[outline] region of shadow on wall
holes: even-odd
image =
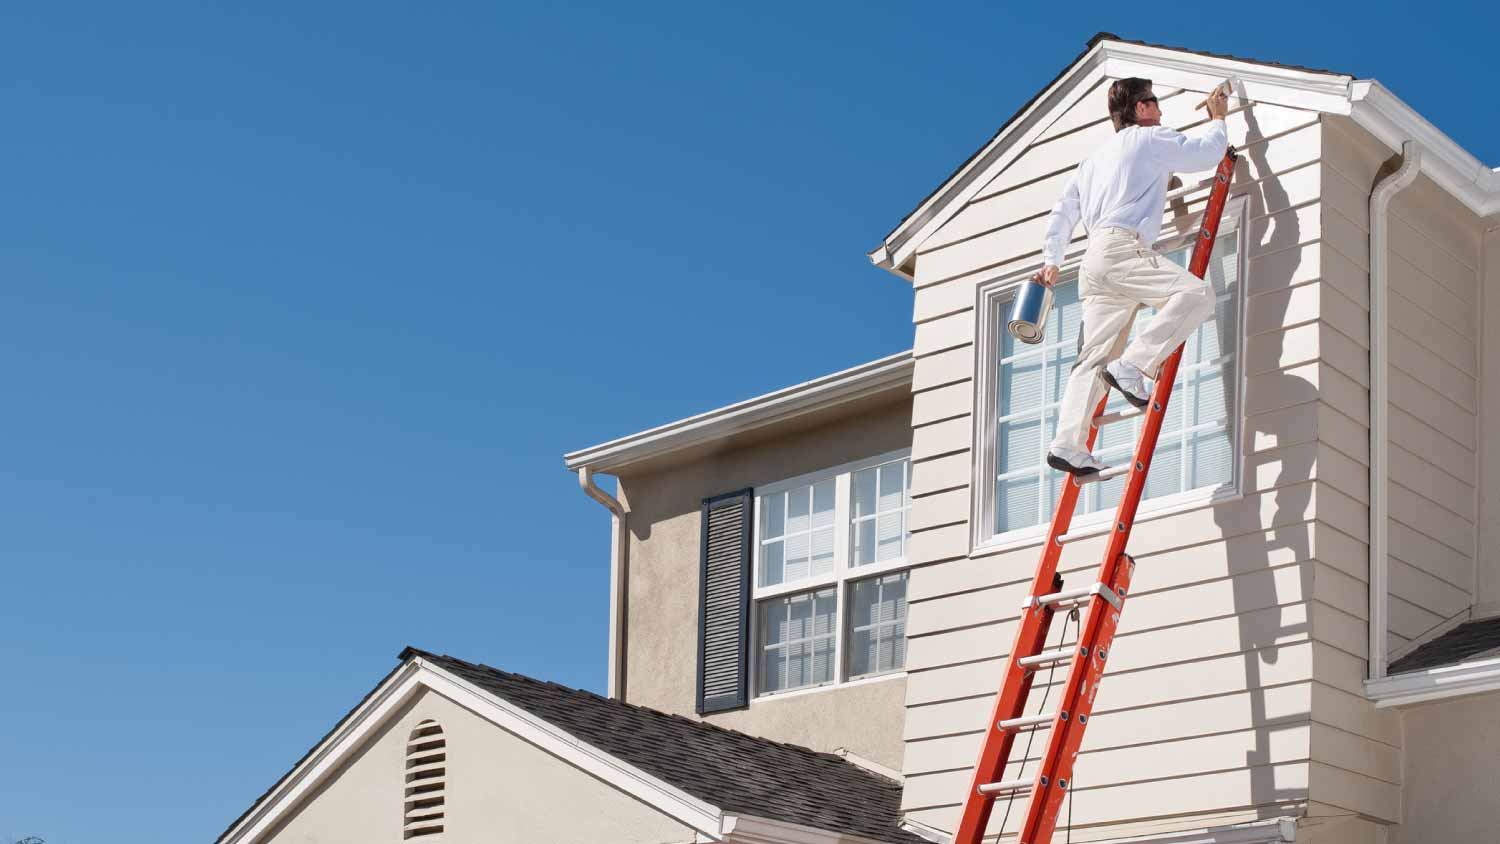
[[[1257,375],[1253,394],[1247,386],[1246,399],[1253,399],[1258,415],[1246,417],[1241,436],[1245,482],[1252,476],[1265,477],[1274,465],[1275,481],[1260,488],[1272,488],[1275,507],[1269,529],[1257,530],[1240,513],[1261,522],[1259,507],[1248,510],[1239,502],[1214,507],[1215,520],[1227,542],[1229,564],[1251,720],[1254,727],[1254,748],[1246,752],[1252,799],[1264,817],[1279,815],[1308,799],[1306,787],[1278,788],[1271,757],[1272,735],[1279,730],[1304,729],[1311,712],[1278,713],[1273,721],[1269,715],[1264,669],[1279,662],[1278,639],[1311,632],[1309,621],[1286,623],[1271,566],[1293,564],[1300,566],[1299,592],[1293,599],[1302,603],[1312,591],[1311,542],[1312,523],[1307,521],[1315,450],[1294,446],[1260,454],[1251,453],[1267,411],[1304,405],[1319,398],[1315,383],[1283,370]],[[1247,172],[1264,176],[1249,192],[1247,247],[1255,257],[1295,249],[1303,238],[1296,214],[1284,213],[1272,220],[1265,214],[1284,211],[1292,205],[1279,177],[1273,175],[1266,157],[1267,143],[1252,109],[1243,112],[1249,126],[1241,160],[1249,165]],[[1289,299],[1275,295],[1288,288],[1298,264],[1266,261],[1258,272],[1275,274],[1253,277],[1254,289],[1262,292],[1256,308],[1276,308],[1262,324],[1276,327],[1276,354],[1267,357],[1280,362]],[[1227,408],[1231,419],[1241,418],[1236,407]],[[1280,432],[1264,431],[1280,438]]]

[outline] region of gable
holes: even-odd
[[[1061,113],[1047,131],[1013,157],[1010,164],[987,181],[919,246],[912,259],[915,282],[922,287],[962,275],[1012,264],[1036,263],[1045,230],[1046,217],[1078,163],[1114,134],[1101,95],[1112,79],[1106,78],[1071,108]],[[1280,176],[1278,187],[1299,192],[1292,204],[1312,199],[1317,193],[1317,175],[1305,166],[1318,161],[1320,111],[1264,103],[1228,116],[1229,141],[1242,151],[1235,175],[1236,191],[1261,196],[1254,184],[1273,175]],[[1205,113],[1196,109],[1203,92],[1191,89],[1159,88],[1164,125],[1188,131],[1206,124]],[[1164,233],[1174,226],[1184,231],[1190,215],[1200,210],[1208,195],[1207,187],[1187,194],[1164,213]],[[1189,187],[1207,174],[1187,175]],[[1081,232],[1073,244],[1080,251],[1084,242]]]
[[[1089,113],[1104,114],[1102,103],[1109,80],[1133,76],[1153,79],[1159,92],[1170,89],[1204,93],[1228,76],[1236,80],[1236,94],[1256,104],[1257,112],[1273,105],[1322,114],[1348,115],[1397,152],[1404,140],[1417,139],[1427,151],[1422,171],[1478,215],[1500,212],[1500,174],[1486,167],[1377,83],[1337,73],[1126,41],[1103,32],[1090,41],[1087,50],[1002,126],[998,133],[915,208],[868,256],[874,264],[910,279],[914,274],[914,260],[930,241],[1033,146],[1087,132],[1092,123]],[[1010,183],[1017,187],[1027,182],[1016,170]],[[1050,174],[1044,169],[1033,173],[1037,179]],[[1190,109],[1201,97],[1184,102]]]
[[[421,689],[261,840],[275,844],[308,844],[312,842],[401,841],[405,759],[408,736],[418,723],[431,719],[441,724],[447,743],[445,830],[432,841],[518,840],[584,844],[600,840],[636,844],[693,840],[693,830],[483,719],[438,692]]]

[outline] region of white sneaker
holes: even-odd
[[[1046,461],[1051,468],[1078,476],[1092,475],[1109,467],[1101,461],[1087,451],[1054,447],[1049,449]]]
[[[1142,408],[1146,406],[1154,389],[1154,384],[1135,366],[1121,359],[1117,359],[1108,363],[1105,367],[1102,376],[1107,384],[1120,392],[1125,399],[1137,408]]]

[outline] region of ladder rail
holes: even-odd
[[[1024,844],[1042,844],[1049,841],[1072,778],[1072,770],[1104,668],[1121,611],[1111,606],[1107,612],[1101,597],[1095,595],[1078,642],[1093,649],[1088,659],[1076,662],[1068,676],[1059,705],[1059,720],[1050,734],[1039,770],[1039,784],[1033,792],[1018,840]],[[1133,563],[1125,553],[1172,391],[1183,348],[1180,344],[1162,365],[1135,450],[1134,465],[1116,511],[1113,529],[1099,569],[1099,581],[1119,587],[1122,600],[1132,574]],[[1214,185],[1188,269],[1200,279],[1204,278],[1216,238],[1237,156],[1230,147],[1216,172]]]
[[[1089,649],[1072,659],[1059,704],[1051,719],[1046,748],[1033,780],[1027,812],[1021,823],[1018,844],[1047,844],[1072,778],[1072,770],[1133,573],[1134,562],[1125,552],[1182,354],[1180,345],[1162,366],[1150,404],[1144,413],[1143,425],[1095,584],[1100,586],[1087,596],[1087,619],[1079,629],[1078,647]],[[1057,569],[1065,535],[1069,529],[1082,483],[1064,482],[1057,506],[1013,643],[1005,664],[1003,679],[981,746],[952,844],[980,844],[999,793],[1021,793],[1022,789],[996,787],[1007,765],[1019,727],[1036,721],[1038,716],[1024,717],[1024,710],[1051,622],[1062,606],[1034,598],[1059,591]],[[1217,170],[1189,268],[1201,280],[1208,266],[1238,155],[1230,146]],[[1100,427],[1117,419],[1101,418],[1108,400],[1107,391],[1094,410],[1086,444],[1091,451]],[[1137,414],[1115,414],[1123,418]]]

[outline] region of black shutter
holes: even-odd
[[[744,707],[748,702],[748,664],[749,604],[753,503],[752,491],[748,489],[705,499],[702,505],[702,526],[699,627],[697,711],[702,714]]]

